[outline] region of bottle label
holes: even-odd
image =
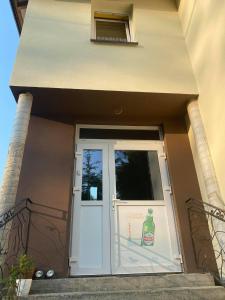
[[[152,246],[154,243],[154,234],[152,233],[144,233],[143,240],[143,244],[146,246]]]

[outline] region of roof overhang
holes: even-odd
[[[172,118],[183,117],[186,113],[186,106],[188,101],[197,97],[197,94],[152,93],[136,92],[114,91],[86,90],[68,89],[52,88],[32,87],[10,86],[16,100],[20,93],[29,92],[33,95],[32,115],[49,119],[73,124],[74,120],[83,120],[88,118],[88,120],[116,120],[119,118],[120,121],[141,120],[162,120],[166,118]],[[122,110],[122,114],[117,115],[116,111]]]
[[[19,33],[21,33],[23,22],[24,16],[28,2],[28,0],[10,0],[10,3],[14,17]]]

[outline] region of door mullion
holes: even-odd
[[[109,206],[110,226],[110,266],[111,274],[113,274],[114,264],[114,240],[115,236],[114,229],[114,213],[112,209],[112,199],[114,192],[115,187],[114,186],[115,182],[114,175],[115,171],[114,160],[113,146],[113,142],[109,142],[108,145],[108,151],[109,157],[108,161],[109,179]]]

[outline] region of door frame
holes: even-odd
[[[79,137],[81,128],[105,129],[115,129],[120,130],[118,129],[133,130],[158,130],[160,139],[158,140],[138,140],[138,142],[146,145],[150,143],[150,141],[152,145],[154,143],[161,146],[165,155],[165,149],[164,145],[163,134],[161,126],[140,126],[118,125],[105,125],[85,124],[81,124],[77,123],[79,124],[75,124],[75,137],[74,142],[75,140],[74,150],[76,154],[77,145],[82,142],[87,143],[93,144],[98,141],[103,144],[115,141],[111,139],[85,139]],[[183,272],[183,263],[182,254],[183,256],[182,250],[177,221],[174,205],[173,195],[171,192],[171,201],[170,199],[171,204],[170,211],[168,211],[168,214],[172,214],[174,225],[174,230],[176,238],[179,255],[179,259],[181,263],[181,272]],[[73,222],[74,210],[74,204],[75,206],[74,200],[75,198],[73,193],[72,197],[72,201],[71,210],[72,210],[71,217],[70,233],[69,250],[69,257],[71,257],[72,241],[73,236],[72,235]],[[76,158],[74,159],[73,174],[73,187],[75,183],[76,159]],[[113,272],[112,259],[113,251],[111,243],[110,241],[111,265],[111,270],[113,276]],[[116,140],[124,143],[135,142],[135,140],[127,140],[120,139]],[[110,209],[110,228],[112,229],[113,224],[112,219],[112,209]],[[168,180],[170,181],[170,176],[167,162],[165,162],[167,172],[168,176]],[[112,189],[112,184],[110,184],[109,191],[110,197],[112,192],[111,187]]]

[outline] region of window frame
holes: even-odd
[[[125,16],[128,18],[127,20],[117,19],[104,18],[94,17],[94,39],[97,41],[104,42],[127,43],[131,43],[131,36],[130,27],[129,16]],[[122,41],[118,38],[119,39],[101,39],[97,38],[96,27],[96,23],[97,21],[100,22],[118,23],[122,23],[125,24],[125,28],[126,36],[127,40],[126,41]]]
[[[104,0],[95,0],[95,4],[92,4],[91,11],[91,22],[90,41],[94,43],[101,44],[109,44],[133,46],[137,46],[139,44],[137,40],[134,31],[133,4],[128,4],[122,7],[117,7],[117,8],[109,6],[108,2],[104,4]],[[127,41],[119,40],[119,37],[117,40],[109,39],[96,39],[96,21],[101,19],[110,22],[114,21],[117,22],[124,22],[126,27],[126,31]]]

